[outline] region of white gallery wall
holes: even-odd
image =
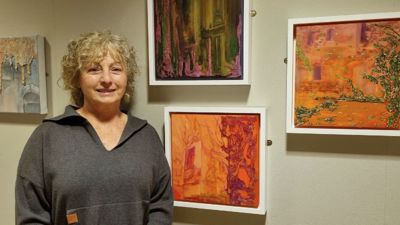
[[[50,116],[62,113],[65,105],[69,103],[69,94],[58,86],[61,68],[60,61],[68,41],[82,32],[107,29],[126,36],[132,45],[136,47],[141,72],[136,82],[135,101],[132,111],[136,116],[147,119],[157,130],[161,138],[163,134],[163,106],[263,106],[268,108],[267,138],[273,141],[273,145],[268,148],[267,183],[267,216],[193,209],[175,208],[174,225],[198,224],[203,225],[367,225],[400,225],[400,137],[375,137],[328,135],[285,134],[286,86],[286,65],[283,61],[287,54],[287,18],[330,16],[400,11],[400,0],[253,0],[253,7],[257,12],[257,16],[252,19],[252,48],[250,65],[252,82],[250,86],[148,86],[146,0],[0,0],[0,37],[41,34],[46,38],[46,65]],[[1,225],[14,224],[14,185],[17,165],[23,146],[31,133],[44,117],[32,115],[0,114],[0,211]]]

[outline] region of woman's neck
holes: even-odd
[[[107,107],[99,108],[98,107],[94,108],[83,106],[76,111],[89,122],[94,129],[102,143],[105,149],[109,151],[113,150],[118,144],[128,119],[128,117],[125,113],[121,112],[119,108],[118,109],[110,107],[108,109]]]
[[[121,112],[119,107],[100,106],[92,107],[89,106],[84,104],[82,107],[77,110],[78,113],[90,121],[95,120],[98,122],[110,122],[117,119],[117,120],[121,118],[121,117],[125,114]]]

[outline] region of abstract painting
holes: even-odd
[[[247,111],[219,110],[200,111],[192,109],[174,109],[169,107],[165,109],[168,124],[168,145],[169,159],[172,171],[172,184],[176,206],[178,202],[185,206],[199,207],[208,205],[220,210],[236,211],[234,209],[244,212],[265,213],[263,201],[264,197],[265,155],[260,150],[264,144],[263,131],[263,109]]]
[[[393,13],[389,14],[373,14],[343,17],[304,19],[289,19],[290,45],[290,61],[288,69],[288,94],[289,98],[288,111],[288,118],[289,130],[322,133],[386,135],[400,135],[400,13]]]
[[[235,84],[248,84],[248,73],[247,69],[248,59],[248,34],[249,0],[148,0],[148,15],[150,78],[150,85],[168,85]]]
[[[44,56],[44,38],[40,36],[33,36],[31,37],[22,37],[0,38],[0,112],[15,113],[36,113],[43,114],[47,113],[46,84],[45,79]]]

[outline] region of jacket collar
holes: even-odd
[[[44,119],[43,122],[61,122],[65,121],[66,122],[70,120],[77,120],[81,121],[86,119],[81,116],[81,115],[76,112],[76,110],[79,108],[71,105],[69,105],[65,107],[65,109],[64,113],[55,117],[51,118]]]
[[[76,124],[83,124],[87,122],[87,120],[78,113],[75,111],[79,108],[71,105],[67,105],[65,109],[64,113],[58,116],[52,118],[44,119],[43,122],[52,122],[60,124],[67,124],[71,125]],[[126,137],[121,137],[121,139],[127,138],[128,137],[145,126],[146,126],[147,122],[146,120],[143,120],[133,116],[128,113],[127,112],[128,120],[125,128],[125,132],[122,135]]]

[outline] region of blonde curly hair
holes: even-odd
[[[118,35],[113,34],[109,31],[105,31],[99,32],[97,31],[93,32],[84,33],[75,39],[69,42],[67,46],[67,52],[62,59],[62,78],[64,85],[64,89],[70,91],[72,103],[79,107],[83,107],[83,94],[80,88],[79,79],[82,70],[87,66],[94,63],[100,63],[108,53],[115,60],[121,62],[127,74],[127,84],[126,91],[121,101],[120,109],[128,110],[131,104],[134,88],[134,79],[139,70],[136,61],[136,54],[133,48],[130,47],[126,39]]]

